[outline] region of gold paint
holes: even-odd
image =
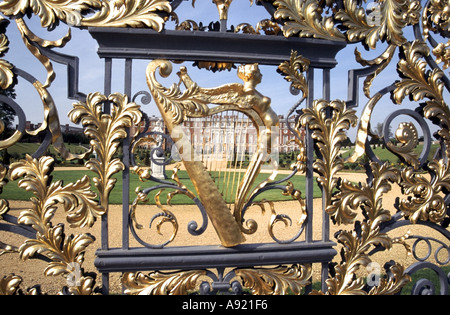
[[[194,63],[199,69],[204,69],[215,72],[218,71],[223,71],[227,70],[229,71],[235,66],[233,63],[219,62],[203,61],[199,61]]]
[[[4,90],[10,87],[13,83],[14,78],[15,76],[13,72],[12,71],[13,67],[8,61],[1,59],[0,60],[0,88]]]
[[[124,0],[120,1],[112,0],[103,1],[97,0],[57,0],[53,1],[43,0],[36,0],[32,2],[25,0],[7,0],[0,3],[0,11],[7,16],[15,16],[21,14],[25,14],[30,10],[40,18],[41,26],[49,28],[58,24],[59,20],[71,25],[89,27],[87,26],[106,27],[124,27],[128,26],[135,27],[150,27],[158,31],[162,30],[165,22],[159,13],[171,13],[172,9],[168,0]],[[86,17],[83,14],[90,11],[95,13]]]
[[[390,151],[403,158],[404,161],[416,169],[419,167],[420,162],[418,158],[418,154],[414,152],[414,148],[419,144],[419,140],[417,130],[413,123],[401,123],[395,133],[395,136],[399,143],[403,145],[400,146],[396,145],[391,142],[387,142],[387,147]]]
[[[264,19],[257,24],[256,29],[256,33],[260,34],[258,33],[262,30],[263,30],[265,35],[278,35],[282,31],[280,27],[277,22],[273,21],[269,19]]]
[[[450,171],[447,163],[442,160],[434,160],[428,163],[428,168],[431,176],[431,180],[429,180],[418,172],[414,172],[413,168],[406,168],[402,170],[401,175],[402,180],[400,184],[403,194],[410,195],[414,195],[400,201],[400,209],[405,217],[409,218],[410,222],[415,224],[419,221],[429,221],[435,223],[441,223],[446,218],[448,218],[447,211],[447,206],[444,199],[446,195],[444,192],[450,190]]]
[[[216,5],[219,12],[219,16],[220,20],[227,20],[228,18],[228,10],[233,0],[212,0]]]
[[[0,295],[15,295],[22,281],[22,278],[11,274],[0,279]]]
[[[251,290],[253,295],[267,295],[272,294],[277,295],[296,294],[300,294],[303,287],[310,284],[310,279],[312,275],[312,269],[311,265],[296,265],[287,266],[280,266],[273,268],[263,268],[235,269],[234,271],[237,277],[244,287]],[[191,270],[189,271],[161,272],[156,271],[146,275],[140,272],[134,273],[130,272],[124,273],[121,281],[125,288],[125,294],[134,295],[185,295],[197,288],[200,277],[208,275],[206,270]]]
[[[364,93],[366,97],[370,98],[370,89],[375,78],[389,65],[393,58],[396,51],[397,46],[390,44],[386,49],[380,56],[371,60],[367,60],[363,59],[360,52],[355,48],[355,60],[363,66],[371,66],[378,65],[377,69],[371,74],[367,76],[364,81],[363,88]]]
[[[247,23],[242,23],[238,25],[237,25],[234,32],[237,33],[241,32],[245,34],[252,34],[257,35],[259,34],[251,24]]]
[[[282,28],[284,36],[289,37],[298,34],[299,37],[311,37],[321,39],[327,39],[331,40],[344,41],[345,39],[344,35],[336,28],[333,21],[333,17],[323,17],[319,8],[319,2],[315,0],[298,1],[296,0],[278,0],[273,3],[278,8],[274,15],[275,19],[286,19],[286,21]]]
[[[406,96],[410,96],[413,100],[417,102],[428,99],[423,107],[424,116],[429,119],[439,121],[441,128],[437,133],[443,139],[446,144],[446,154],[450,157],[450,134],[449,130],[450,124],[450,110],[443,96],[444,84],[441,79],[445,74],[439,69],[434,69],[429,72],[426,70],[427,62],[420,58],[429,56],[429,49],[423,41],[416,40],[402,46],[402,50],[405,57],[398,62],[398,70],[402,75],[403,79],[396,84],[396,88],[392,94],[393,99],[398,105],[402,102]]]
[[[187,295],[190,290],[195,290],[197,283],[199,277],[206,275],[206,271],[202,270],[192,270],[190,271],[166,273],[162,272],[153,272],[147,276],[140,272],[136,273],[128,272],[123,274],[122,279],[122,284],[125,288],[125,294],[132,295]]]
[[[341,231],[336,238],[342,246],[342,260],[334,269],[334,275],[327,280],[328,294],[365,294],[363,277],[356,273],[371,262],[368,253],[374,244],[389,249],[395,244],[405,244],[408,234],[400,238],[393,238],[380,232],[381,224],[391,219],[390,212],[382,207],[382,196],[391,189],[391,183],[399,183],[407,198],[400,198],[400,209],[405,217],[414,223],[424,220],[439,224],[447,219],[445,204],[442,200],[450,188],[447,160],[450,156],[450,110],[443,96],[443,72],[438,69],[427,70],[428,65],[422,58],[430,56],[430,50],[422,40],[407,43],[403,30],[408,25],[416,25],[422,16],[423,36],[426,40],[431,32],[447,37],[449,20],[447,1],[431,0],[423,10],[419,1],[387,0],[379,2],[382,16],[379,24],[369,23],[363,4],[355,0],[345,0],[343,8],[336,12],[331,2],[283,0],[273,2],[277,7],[276,18],[285,20],[283,35],[361,42],[369,48],[375,48],[378,43],[386,40],[388,47],[378,58],[365,61],[357,51],[356,60],[364,66],[378,66],[375,73],[367,78],[364,84],[364,92],[369,98],[372,82],[390,63],[395,50],[400,47],[400,59],[398,69],[402,80],[398,82],[391,98],[399,104],[409,95],[416,102],[424,101],[422,107],[425,117],[440,125],[439,135],[446,149],[445,158],[428,162],[429,179],[411,167],[397,170],[387,165],[370,164],[373,177],[372,182],[355,185],[345,180],[338,185],[336,173],[341,167],[342,161],[332,149],[342,141],[340,133],[354,124],[353,114],[340,102],[315,101],[315,107],[303,115],[303,125],[308,125],[317,134],[314,138],[325,158],[314,164],[326,193],[327,211],[338,224],[353,224],[360,210],[362,222],[351,231]],[[62,225],[53,226],[50,222],[58,203],[68,212],[67,219],[74,226],[91,226],[96,218],[106,211],[109,191],[114,184],[109,177],[123,168],[121,162],[112,158],[111,152],[117,149],[117,140],[123,137],[123,128],[140,119],[136,110],[130,108],[129,118],[115,120],[116,106],[110,116],[102,114],[98,107],[92,106],[91,111],[80,105],[70,113],[86,127],[86,133],[95,141],[94,148],[103,148],[101,162],[89,161],[88,165],[99,175],[94,181],[101,191],[101,206],[96,203],[87,178],[65,186],[60,182],[50,182],[53,160],[47,156],[37,160],[30,157],[11,165],[9,175],[12,180],[21,178],[19,186],[33,191],[32,208],[23,211],[19,218],[20,223],[29,224],[38,232],[35,240],[27,240],[18,251],[25,260],[37,252],[44,254],[52,260],[44,272],[49,275],[68,274],[72,263],[82,263],[86,247],[94,240],[87,234],[65,237]],[[140,27],[147,26],[161,31],[166,21],[162,16],[171,12],[170,2],[161,0],[113,1],[87,0],[36,0],[31,2],[24,0],[5,0],[0,3],[0,10],[5,16],[20,16],[31,12],[39,16],[42,27],[54,27],[61,21],[76,26],[120,27],[129,26]],[[201,89],[181,70],[179,75],[186,87],[185,93],[176,84],[169,91],[150,78],[161,111],[174,127],[188,117],[204,117],[218,112],[218,108],[236,109],[247,114],[256,125],[267,127],[276,124],[269,106],[270,101],[255,91],[257,70],[247,67],[253,78],[245,75],[245,67],[240,69],[245,85],[229,85],[213,89]],[[70,32],[59,41],[46,41],[33,34],[19,17],[17,23],[25,44],[47,70],[46,83],[33,83],[45,107],[44,125],[52,132],[54,145],[62,152],[56,130],[60,128],[56,108],[46,87],[51,84],[53,74],[51,63],[40,54],[40,47],[62,47],[70,38]],[[141,274],[125,274],[122,280],[130,285],[129,292],[167,293],[186,294],[206,271],[188,271],[173,273],[155,273],[148,277]],[[234,271],[255,293],[284,293],[290,281],[294,282],[299,269],[310,267],[293,265],[272,270],[244,269]],[[409,279],[403,266],[395,264],[390,267],[390,276],[371,289],[368,294],[392,294],[398,292]],[[356,154],[347,161],[354,160],[363,154],[372,112],[382,95],[377,93],[369,101],[359,123]],[[416,137],[411,126],[403,125],[396,136],[403,142],[403,147],[391,148],[409,156]],[[21,278],[11,275],[0,280],[0,294],[18,294]],[[9,88],[13,83],[12,64],[0,59],[0,88]],[[439,43],[432,51],[437,63],[443,62],[444,70],[448,65],[448,44]],[[69,294],[92,294],[93,278],[82,277],[81,285],[68,289]],[[295,76],[302,68],[295,69],[295,58],[280,68],[286,75],[292,74],[292,83],[300,80]],[[0,149],[13,145],[23,136],[17,133],[9,139],[0,141]],[[259,163],[265,159],[262,152],[258,158],[247,173],[251,176],[259,172]],[[0,34],[0,52],[2,56],[8,48],[7,37]],[[192,171],[191,178],[202,178],[206,172],[200,167]],[[95,95],[86,100],[93,104],[102,102],[108,98]],[[301,153],[294,167],[304,168],[305,155]],[[149,169],[139,169],[138,173],[143,180],[149,176]],[[308,271],[302,272],[301,286],[309,280]],[[167,63],[162,62],[156,67],[169,74]],[[325,5],[334,10],[332,16],[324,15]],[[0,166],[0,173],[3,187],[6,167]],[[294,196],[297,192],[288,184],[285,192]],[[244,197],[248,192],[250,183],[246,182],[242,189]],[[8,210],[4,200],[0,207],[1,214]],[[117,122],[120,126],[116,131],[107,130]],[[129,103],[118,97],[114,105]],[[0,243],[2,250],[16,250]],[[207,107],[209,103],[221,105],[211,109]],[[228,8],[224,6],[221,13],[224,18]],[[206,188],[195,187],[208,195]],[[337,194],[330,195],[333,188],[338,190]],[[308,91],[302,82],[300,90]],[[331,116],[324,116],[323,112],[330,112]],[[307,121],[307,114],[315,119]],[[218,196],[210,204],[223,198]],[[222,234],[230,232],[226,226]],[[242,219],[236,209],[238,220]],[[259,138],[264,143],[267,139]]]
[[[10,87],[13,83],[14,79],[14,75],[12,71],[13,67],[8,61],[1,59],[0,60],[0,88],[4,90]],[[9,49],[9,41],[6,35],[4,34],[0,34],[0,57],[3,57]],[[0,22],[3,22],[4,20],[1,16],[0,18]],[[0,133],[4,132],[0,129]]]
[[[110,27],[149,27],[159,32],[162,31],[166,20],[159,13],[163,13],[167,14],[172,12],[172,8],[169,1],[165,0],[126,0],[116,1],[110,0],[108,1],[100,1],[101,6],[100,11],[89,17],[82,18],[80,22],[80,26]]]
[[[303,265],[281,266],[274,268],[263,268],[241,269],[235,270],[235,274],[240,278],[245,288],[251,289],[253,295],[285,295],[290,294],[299,295],[304,287],[310,284],[310,280],[312,276],[312,266],[310,265]]]
[[[429,38],[429,33],[433,32],[437,34],[441,34],[443,37],[447,37],[447,33],[449,28],[449,21],[448,17],[449,7],[448,1],[442,0],[432,0],[427,3],[427,7],[425,7],[422,14],[423,20],[423,34],[425,39]]]
[[[348,224],[354,222],[357,214],[356,210],[361,209],[364,215],[364,220],[360,224],[360,236],[356,231],[340,231],[337,237],[339,243],[343,245],[342,261],[334,268],[335,276],[330,278],[326,281],[328,288],[327,294],[336,295],[395,294],[410,281],[410,277],[404,273],[404,267],[397,263],[390,267],[391,277],[387,280],[383,279],[378,285],[373,287],[368,293],[364,290],[365,284],[363,276],[357,276],[357,271],[362,267],[367,267],[372,261],[367,253],[373,245],[379,245],[387,249],[391,249],[393,244],[397,243],[385,233],[380,233],[380,225],[390,220],[391,216],[388,210],[383,209],[381,196],[391,190],[391,183],[399,182],[399,171],[387,164],[381,166],[373,162],[370,165],[374,178],[371,184],[361,183],[355,185],[344,179],[339,188],[339,192],[334,198],[332,205],[327,208],[327,212],[333,216],[336,222]],[[321,292],[314,292],[320,295]]]
[[[344,9],[339,10],[336,14],[335,18],[342,21],[343,25],[348,29],[346,35],[349,42],[364,41],[365,44],[372,49],[375,49],[378,42],[385,40],[389,43],[399,46],[405,43],[406,39],[403,34],[403,28],[408,25],[413,25],[418,22],[417,17],[420,13],[421,7],[419,1],[413,1],[418,5],[410,6],[410,0],[388,0],[380,2],[380,21],[379,25],[373,25],[369,24],[364,8],[355,0],[344,0]]]
[[[46,81],[43,86],[45,88],[49,87],[54,80],[56,75],[53,69],[53,66],[49,58],[42,54],[41,55],[40,47],[56,47],[60,48],[64,47],[67,42],[71,39],[71,33],[70,28],[67,34],[61,39],[57,41],[51,41],[45,40],[35,35],[28,27],[22,18],[18,18],[16,21],[17,26],[21,34],[21,36],[26,46],[31,53],[40,61],[47,71],[47,76]]]
[[[331,198],[333,190],[336,186],[338,181],[337,173],[344,167],[343,159],[339,155],[341,145],[339,144],[347,138],[346,132],[351,126],[355,127],[357,120],[356,111],[352,109],[347,109],[346,104],[341,101],[334,101],[316,100],[313,104],[312,108],[305,108],[302,115],[299,120],[300,125],[295,128],[299,130],[300,126],[308,127],[313,131],[312,136],[322,156],[322,159],[318,159],[313,163],[313,167],[321,176],[317,179],[323,189],[327,206],[331,205]],[[329,111],[329,116],[326,115]]]
[[[7,184],[7,180],[5,178],[7,174],[7,169],[4,165],[0,163],[0,195],[3,191],[3,187]],[[2,215],[8,212],[9,208],[8,202],[5,200],[4,199],[0,199],[0,220],[2,219]]]
[[[309,69],[310,61],[306,58],[300,55],[299,56],[297,51],[291,51],[290,62],[286,61],[279,65],[278,70],[284,77],[286,81],[291,82],[291,87],[297,90],[302,92],[303,96],[302,100],[299,103],[306,99],[308,95],[308,83],[303,73]]]
[[[69,112],[69,116],[72,122],[77,123],[81,123],[85,128],[84,132],[86,136],[92,139],[90,143],[97,155],[97,159],[92,158],[85,163],[85,166],[96,173],[99,177],[93,179],[95,185],[98,189],[100,193],[100,203],[107,208],[110,193],[116,183],[116,179],[112,178],[114,174],[123,170],[124,166],[120,159],[113,157],[119,146],[121,140],[128,136],[125,129],[134,125],[138,125],[142,117],[139,105],[128,101],[128,97],[119,93],[112,94],[107,97],[97,92],[88,95],[85,102],[80,102],[73,104],[73,109]],[[101,108],[103,103],[107,101],[111,101],[111,114],[103,113]]]
[[[104,212],[104,208],[95,202],[96,194],[90,190],[90,183],[89,178],[85,176],[74,184],[63,185],[62,181],[50,182],[50,174],[53,168],[54,160],[50,157],[43,157],[38,160],[27,155],[26,159],[12,164],[9,171],[9,176],[13,181],[22,178],[18,183],[19,187],[33,192],[32,208],[22,211],[18,219],[19,224],[30,225],[36,232],[36,239],[27,239],[19,249],[20,257],[24,260],[31,258],[37,253],[47,256],[51,261],[45,269],[44,274],[48,276],[65,275],[70,274],[75,263],[81,266],[84,260],[84,253],[86,249],[95,239],[89,234],[72,235],[67,237],[64,234],[64,226],[60,224],[53,226],[51,221],[57,208],[57,204],[63,205],[67,215],[67,219],[72,227],[92,226],[96,218],[100,217]],[[92,278],[82,276],[79,284],[69,289],[72,294],[91,294],[94,282]]]
[[[448,68],[450,64],[450,50],[448,47],[450,46],[450,42],[449,40],[446,44],[442,43],[439,43],[432,51],[433,53],[436,57],[436,63],[443,63],[443,68],[444,70]]]

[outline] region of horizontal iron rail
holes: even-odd
[[[299,242],[285,245],[273,244],[253,244],[241,245],[231,248],[226,248],[219,246],[203,246],[194,248],[190,246],[178,247],[170,247],[158,250],[141,248],[98,250],[94,264],[101,273],[151,270],[198,269],[222,267],[241,267],[262,266],[286,264],[327,262],[331,261],[337,253],[334,247],[337,243],[316,241],[311,243]]]
[[[245,63],[256,63],[268,65],[278,65],[283,62],[289,60],[292,50],[296,50],[300,54],[309,59],[313,68],[334,68],[337,63],[335,57],[338,52],[346,46],[345,42],[337,41],[276,36],[232,33],[193,31],[180,31],[166,30],[159,32],[149,29],[117,28],[89,28],[90,35],[99,43],[98,55],[103,58],[158,59],[162,59],[186,61],[203,61]]]

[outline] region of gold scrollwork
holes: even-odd
[[[448,14],[449,10],[449,5],[448,1],[442,0],[432,0],[427,2],[427,5],[424,9],[422,14],[423,18],[424,37],[427,38],[430,31],[443,34],[445,38],[445,34],[449,34],[448,33],[450,22]]]
[[[441,127],[437,132],[446,144],[447,156],[450,156],[450,110],[443,96],[444,82],[440,79],[445,75],[441,70],[436,68],[430,71],[426,71],[427,63],[421,58],[429,55],[429,47],[422,41],[416,40],[402,46],[402,51],[405,57],[398,62],[398,70],[402,77],[402,80],[396,84],[396,88],[393,92],[393,99],[396,103],[400,104],[406,96],[410,96],[416,102],[427,99],[423,108],[424,116],[433,121],[433,119],[438,120]]]
[[[303,287],[310,284],[310,279],[312,275],[312,265],[293,265],[291,266],[280,266],[273,268],[238,268],[233,271],[242,284],[244,288],[250,289],[254,295],[266,295],[273,294],[277,295],[294,294],[300,294]],[[207,270],[192,270],[188,271],[164,272],[153,272],[148,275],[139,272],[135,273],[129,272],[125,273],[122,277],[122,283],[125,288],[125,294],[134,295],[184,295],[197,288],[200,277],[207,276]]]
[[[366,267],[372,262],[368,253],[371,246],[379,245],[389,250],[396,242],[385,233],[380,233],[380,225],[390,220],[391,216],[389,210],[383,209],[382,196],[391,190],[391,184],[399,181],[399,171],[386,163],[382,166],[372,161],[370,165],[374,178],[371,184],[362,183],[356,185],[344,180],[340,186],[339,191],[332,205],[327,208],[327,212],[334,216],[336,222],[348,224],[355,221],[357,215],[356,210],[360,208],[364,214],[365,220],[360,223],[360,227],[355,226],[355,231],[340,231],[337,237],[338,242],[343,245],[342,252],[342,261],[334,268],[335,276],[327,279],[328,294],[334,295],[351,294],[394,294],[410,281],[410,276],[404,273],[404,267],[396,262],[390,268],[390,277],[381,281],[367,293],[364,289],[365,283],[363,277],[355,276],[361,266]]]
[[[281,29],[277,22],[273,21],[269,19],[264,19],[264,20],[259,21],[255,29],[251,24],[247,23],[242,23],[236,26],[235,30],[235,34],[241,32],[245,34],[249,34],[260,35],[260,31],[262,30],[263,31],[265,35],[278,35],[281,31]]]
[[[285,37],[290,37],[296,34],[301,37],[309,37],[341,41],[345,41],[345,36],[336,28],[332,17],[322,17],[319,2],[320,1],[314,0],[299,1],[295,0],[278,0],[273,3],[278,7],[274,15],[275,19],[284,19],[288,20],[283,24],[282,30]]]
[[[250,289],[253,295],[273,295],[300,294],[303,288],[311,283],[310,279],[312,275],[312,265],[293,265],[291,266],[279,266],[275,268],[262,268],[240,269],[235,270],[235,274],[241,279],[244,287]]]
[[[410,168],[403,169],[401,175],[402,180],[400,184],[405,195],[414,194],[406,199],[400,200],[400,209],[405,217],[409,218],[412,224],[416,224],[419,220],[440,223],[447,217],[447,206],[442,193],[445,191],[450,191],[450,173],[448,165],[444,160],[434,160],[428,163],[429,172],[434,175],[430,181],[424,176]]]
[[[432,51],[436,58],[436,63],[443,63],[443,70],[447,69],[450,65],[450,50],[448,47],[450,46],[450,42],[449,40],[446,44],[442,43],[439,43]]]
[[[119,93],[112,94],[107,97],[99,93],[93,93],[88,95],[85,102],[78,102],[73,105],[74,108],[69,112],[69,116],[72,122],[76,123],[80,122],[85,128],[84,132],[86,136],[92,139],[90,143],[98,158],[96,159],[92,158],[85,163],[85,166],[96,173],[99,177],[94,177],[93,180],[100,193],[100,200],[101,204],[107,207],[110,193],[116,182],[116,179],[111,177],[116,173],[124,169],[124,165],[119,158],[113,158],[118,148],[121,139],[127,137],[126,129],[134,125],[138,125],[142,117],[140,106],[133,102],[128,102],[128,97]],[[104,113],[101,106],[107,101],[111,102],[111,114]]]
[[[310,61],[306,58],[300,55],[299,56],[297,51],[291,51],[290,60],[284,62],[279,65],[278,70],[284,77],[286,81],[291,82],[291,87],[298,91],[301,91],[305,100],[308,95],[308,84],[303,72],[305,72],[309,69]]]
[[[312,108],[307,108],[303,109],[303,114],[299,120],[299,124],[296,128],[298,131],[301,126],[308,127],[313,130],[312,137],[315,141],[316,145],[323,158],[316,160],[313,164],[314,169],[321,175],[317,180],[323,188],[327,207],[331,202],[332,193],[338,182],[337,174],[343,167],[343,160],[339,157],[340,143],[347,138],[345,131],[351,127],[356,125],[357,119],[355,110],[347,108],[345,102],[336,100],[337,101],[316,100],[313,104]]]
[[[0,59],[0,88],[4,90],[8,88],[13,84],[14,76],[13,71],[12,73],[13,66],[7,61],[3,59]],[[9,48],[9,42],[7,36],[4,34],[0,34],[0,57],[3,57],[8,50]],[[4,19],[0,17],[0,23],[4,22]]]
[[[32,226],[36,232],[36,239],[28,239],[19,248],[20,257],[25,260],[32,257],[37,253],[48,256],[51,260],[44,272],[45,276],[67,275],[72,273],[74,263],[81,267],[84,260],[84,254],[87,247],[95,240],[93,236],[89,234],[72,235],[67,237],[64,234],[64,226],[60,224],[53,226],[51,221],[57,208],[57,204],[62,204],[67,214],[67,219],[72,227],[92,226],[96,218],[100,217],[104,212],[104,208],[93,199],[98,196],[90,188],[90,179],[85,176],[74,184],[63,185],[62,181],[50,182],[50,176],[54,162],[53,158],[44,156],[38,160],[27,155],[26,159],[12,164],[9,171],[9,177],[13,180],[23,178],[17,183],[20,187],[32,192],[34,196],[31,200],[33,208],[22,211],[18,219],[18,223]],[[94,278],[82,276],[68,291],[72,294],[91,294],[94,283]]]
[[[3,189],[3,187],[7,184],[7,180],[5,178],[7,174],[7,168],[2,164],[0,164],[0,194],[2,193]],[[0,218],[1,220],[1,215],[5,213],[9,210],[8,203],[6,200],[2,199],[0,199]]]
[[[1,279],[0,280],[0,295],[4,296],[5,295],[36,295],[40,294],[40,290],[36,287],[28,288],[26,292],[23,292],[20,288],[20,286],[22,282],[22,278],[13,274],[9,274],[11,275],[6,276]]]
[[[395,133],[395,136],[399,143],[403,145],[399,146],[395,145],[391,142],[387,142],[387,148],[392,152],[401,157],[410,165],[417,169],[419,166],[420,162],[418,158],[418,154],[414,152],[414,148],[418,145],[419,139],[416,127],[411,123],[404,122],[399,124],[398,128]]]
[[[122,1],[114,0],[105,1],[95,0],[59,0],[55,1],[41,0],[28,1],[24,0],[7,0],[0,3],[0,11],[7,16],[16,16],[20,14],[27,14],[29,10],[39,16],[42,27],[50,28],[62,21],[68,24],[78,26],[117,27],[134,26],[132,27],[144,26],[151,27],[160,32],[164,25],[164,18],[158,13],[169,13],[173,10],[168,0],[126,0]],[[83,13],[93,9],[95,13],[87,17],[83,16]]]
[[[116,180],[111,178],[113,174],[123,169],[122,161],[113,158],[121,139],[127,136],[126,128],[139,123],[142,115],[137,104],[128,102],[127,96],[119,94],[113,94],[107,97],[97,93],[88,95],[85,103],[81,102],[74,104],[74,108],[69,114],[72,121],[76,123],[81,122],[85,129],[85,134],[92,139],[91,144],[98,156],[98,159],[91,159],[84,164],[100,176],[92,180],[100,193],[100,203],[96,200],[97,194],[91,190],[90,179],[86,176],[76,182],[64,186],[62,181],[52,182],[50,174],[53,169],[54,159],[46,156],[39,159],[34,159],[28,155],[25,160],[13,163],[10,167],[8,175],[11,180],[19,179],[18,186],[32,192],[34,196],[31,200],[33,208],[22,211],[18,219],[18,223],[32,226],[36,232],[36,239],[27,239],[19,249],[20,257],[25,260],[33,256],[37,253],[47,256],[51,261],[44,271],[44,275],[70,275],[77,266],[81,269],[81,276],[64,292],[71,294],[92,294],[95,282],[92,277],[84,276],[81,267],[86,249],[95,239],[91,234],[72,235],[67,237],[64,234],[64,226],[60,224],[53,226],[51,222],[58,204],[62,204],[67,214],[67,220],[71,227],[92,227],[96,219],[102,216],[107,211],[109,193],[114,186]],[[107,101],[111,102],[111,114],[104,114],[100,106]]]
[[[122,275],[122,283],[125,288],[125,294],[132,295],[186,295],[191,290],[195,290],[199,276],[207,275],[205,270],[192,270],[190,271],[166,273],[160,272],[153,272],[147,276],[140,272],[136,273],[127,272]]]
[[[365,44],[372,49],[375,49],[378,42],[382,40],[386,40],[390,43],[399,46],[405,43],[406,39],[403,33],[403,28],[408,25],[413,25],[419,22],[421,8],[420,1],[400,0],[389,0],[380,2],[380,19],[379,23],[373,24],[369,24],[365,10],[356,0],[344,0],[344,8],[337,12],[335,17],[342,22],[344,26],[348,29],[346,34],[348,41],[353,42],[364,40]]]

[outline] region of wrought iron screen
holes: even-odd
[[[179,21],[177,13],[186,5],[182,0],[68,1],[35,1],[9,0],[0,2],[2,18],[0,74],[2,117],[0,147],[3,151],[1,168],[2,258],[18,255],[27,263],[36,264],[31,258],[45,261],[44,276],[61,279],[62,294],[116,293],[119,284],[127,294],[354,294],[448,294],[449,250],[449,108],[446,102],[450,85],[445,71],[448,65],[449,2],[441,1],[388,0],[366,4],[356,0],[328,1],[264,0],[250,1],[249,12],[257,5],[267,9],[267,18],[254,27],[248,23],[232,26],[227,22],[231,0],[215,0],[221,21],[205,26],[192,20]],[[80,69],[78,57],[57,52],[71,40],[70,30],[61,40],[46,40],[28,27],[27,18],[34,15],[49,32],[62,24],[88,32],[105,67],[87,72],[103,72],[104,92],[79,92]],[[67,116],[89,142],[82,152],[71,152],[67,141],[71,126],[60,123],[59,106],[49,91],[55,78],[54,63],[67,66],[67,94],[74,102]],[[44,84],[21,65],[7,62],[9,23],[15,24],[27,49],[46,70]],[[33,86],[45,114],[42,123],[31,129],[28,125],[27,107],[15,101],[15,85],[23,80]],[[259,86],[264,82],[261,66],[286,80],[277,88],[297,96],[296,104],[283,105],[283,112],[276,112],[272,101]],[[348,82],[332,82],[332,71],[341,61],[338,54],[357,42],[374,53],[367,59],[358,49],[352,55],[339,55],[343,59],[353,59],[361,67],[348,71]],[[40,294],[37,288],[21,289],[22,276],[12,274],[3,260],[2,294]],[[56,163],[71,162],[84,164],[88,170],[79,178],[58,180]],[[202,75],[214,77],[221,70],[236,74],[235,81],[212,87],[197,83]],[[36,140],[26,156],[12,156],[13,149]],[[348,100],[331,100],[332,89],[348,90]],[[21,192],[32,192],[30,201],[19,203]],[[124,84],[121,92],[114,91],[117,78]],[[158,109],[160,118],[150,116],[148,108]],[[89,254],[93,262],[88,271],[84,263]],[[423,279],[417,279],[418,271],[428,270]],[[136,88],[146,80],[147,90]],[[167,28],[171,19],[176,28]],[[383,86],[374,94],[373,86]],[[57,218],[67,221],[68,229]]]

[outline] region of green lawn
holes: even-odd
[[[382,147],[383,146],[375,146],[377,147],[372,146],[373,151],[376,156],[382,161],[388,161],[391,163],[396,163],[399,159],[399,157],[398,157],[387,149]],[[439,146],[438,144],[432,144],[430,150],[430,152],[427,159],[431,160]],[[342,154],[342,158],[347,158],[351,156],[352,155],[354,151],[354,147],[353,147],[349,149],[344,148],[342,149],[346,152]],[[423,149],[423,144],[419,144],[414,148],[414,152],[419,155],[420,155]]]
[[[97,175],[89,170],[76,170],[60,171],[56,170],[52,172],[53,181],[63,180],[65,184],[73,183],[80,179],[87,174],[91,179]],[[1,199],[12,200],[29,200],[33,195],[17,186],[17,181],[9,182],[4,188],[3,192],[0,196]],[[141,182],[136,174],[131,174],[130,179],[130,203],[136,198],[135,188],[140,187],[143,189],[155,186],[160,184],[151,181]],[[111,193],[110,200],[110,204],[122,204],[122,189],[123,185],[121,172],[113,177],[117,179],[115,187]],[[289,196],[283,196],[280,190],[270,190],[258,196],[256,200],[266,199],[274,201],[289,200],[293,199]],[[305,192],[305,176],[297,175],[290,179],[296,189]],[[184,171],[179,171],[178,174],[181,181],[187,188],[195,193],[195,189],[186,172]],[[183,195],[178,195],[172,200],[172,204],[193,204],[192,200]],[[270,174],[259,174],[255,185],[259,184],[267,178]],[[159,190],[157,189],[148,195],[151,203],[155,195]],[[314,196],[318,197],[322,196],[320,190],[316,187]],[[161,201],[165,204],[167,193],[161,194]],[[285,177],[288,175],[278,175],[276,181]],[[171,171],[167,171],[167,176],[171,176]],[[235,185],[239,184],[236,176],[235,181]],[[165,192],[174,191],[171,189],[166,189]],[[92,183],[93,190],[97,191]],[[173,182],[170,178],[168,181]],[[230,178],[232,182],[233,177]]]

